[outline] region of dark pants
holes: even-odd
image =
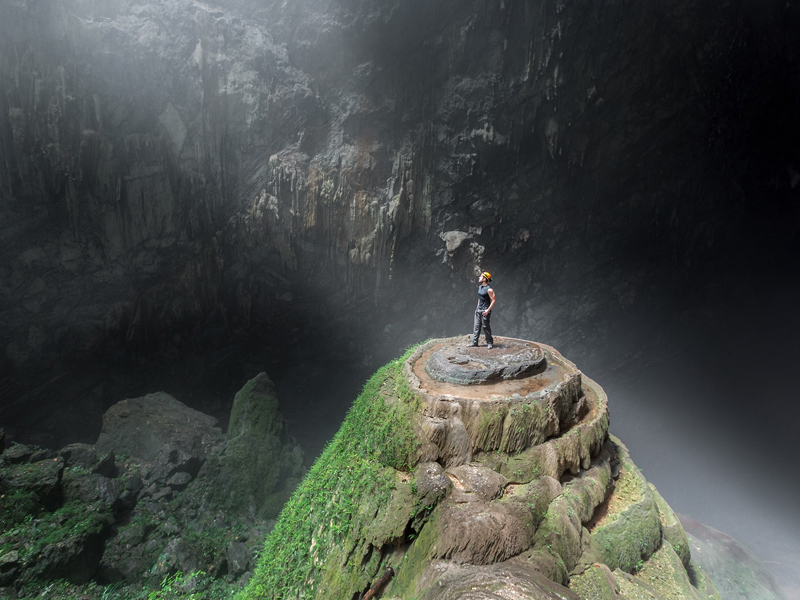
[[[491,313],[486,315],[481,311],[476,310],[475,314],[473,330],[472,343],[477,344],[481,332],[481,328],[483,328],[485,337],[487,344],[493,344],[493,337],[492,337],[490,321]]]

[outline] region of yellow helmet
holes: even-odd
[[[485,271],[481,273],[482,278],[483,277],[486,278],[487,281],[491,282],[492,278],[490,273],[486,271]]]

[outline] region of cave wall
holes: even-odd
[[[366,355],[387,344],[399,346],[448,332],[454,310],[468,314],[473,298],[465,294],[477,265],[502,275],[507,333],[520,334],[543,328],[542,298],[571,306],[562,319],[582,318],[628,307],[651,290],[654,273],[681,273],[724,245],[734,243],[750,217],[747,191],[754,167],[767,165],[773,189],[792,194],[800,165],[791,142],[771,156],[760,141],[782,125],[763,116],[797,109],[796,70],[795,9],[782,3],[694,3],[678,0],[643,6],[620,0],[457,2],[320,0],[292,3],[222,0],[216,3],[61,0],[15,0],[0,4],[0,295],[4,417],[49,394],[76,365],[173,357],[187,344],[211,344],[252,337],[278,346],[304,339]],[[588,301],[592,286],[606,301]]]

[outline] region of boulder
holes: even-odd
[[[189,484],[193,479],[192,475],[186,472],[181,471],[173,474],[167,482],[167,485],[174,490],[179,492],[184,490]]]
[[[191,408],[165,393],[159,392],[137,398],[123,400],[111,407],[103,416],[103,426],[96,445],[98,455],[114,451],[116,455],[132,456],[148,463],[154,463],[166,456],[168,460],[176,455],[193,457],[202,462],[210,449],[223,439],[216,419]],[[169,444],[169,451],[162,450]]]
[[[108,451],[93,467],[91,472],[107,477],[113,477],[115,470],[115,455],[113,451]]]
[[[33,450],[27,446],[22,444],[12,444],[9,448],[5,449],[0,457],[7,464],[20,464],[29,462],[30,459],[33,453]]]
[[[33,495],[41,506],[48,510],[54,510],[61,506],[62,496],[60,483],[64,468],[64,461],[60,459],[47,459],[29,464],[19,464],[0,471],[0,494],[27,493]]]
[[[96,473],[88,474],[80,474],[67,469],[62,479],[63,498],[65,503],[76,501],[86,504],[95,503],[101,503],[111,509],[123,493],[124,485],[120,480],[108,478]]]
[[[452,500],[458,502],[483,501],[487,502],[493,500],[501,494],[508,481],[504,476],[491,469],[478,464],[469,464],[450,468],[447,472],[454,484],[454,490],[451,496]]]
[[[5,544],[19,552],[19,570],[14,575],[14,585],[18,587],[35,580],[65,579],[73,583],[82,583],[91,579],[96,570],[102,554],[103,546],[113,522],[113,516],[109,507],[101,502],[89,503],[74,500],[55,511],[42,514],[31,526],[11,530],[4,539]]]
[[[245,543],[233,541],[228,545],[227,552],[228,573],[230,577],[235,579],[241,576],[249,570],[252,553]]]
[[[570,590],[546,578],[534,569],[511,563],[503,563],[495,565],[480,567],[470,565],[444,566],[442,576],[426,584],[419,597],[423,600],[496,600],[510,598],[517,598],[529,600],[579,600],[579,596]],[[436,573],[435,565],[432,571]]]
[[[98,462],[98,458],[96,449],[94,445],[81,443],[74,443],[63,447],[59,452],[59,456],[63,457],[66,467],[76,467],[88,470],[92,470]]]

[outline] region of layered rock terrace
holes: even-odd
[[[604,391],[554,348],[524,340],[496,337],[494,349],[470,347],[467,336],[428,341],[376,374],[354,405],[340,433],[285,508],[272,538],[268,539],[260,572],[256,572],[247,597],[357,597],[390,568],[396,574],[380,596],[386,599],[497,598],[571,599],[620,597],[615,590],[626,589],[625,598],[683,598],[695,600],[719,598],[713,584],[692,559],[687,538],[674,512],[635,466],[622,442],[609,435],[608,401]],[[342,499],[353,504],[342,517]],[[408,440],[403,453],[397,440]]]

